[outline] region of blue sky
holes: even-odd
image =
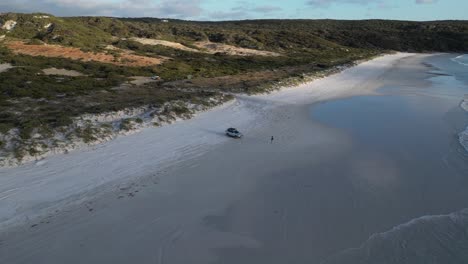
[[[468,0],[287,0],[259,0],[255,1],[243,0],[13,0],[0,0],[0,12],[45,12],[60,16],[103,15],[121,17],[159,17],[198,20],[223,20],[246,19],[285,18],[295,19],[297,18],[312,19],[332,18],[337,19],[371,19],[428,20],[457,19],[468,20]]]

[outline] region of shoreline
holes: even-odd
[[[458,134],[459,138],[459,141],[462,146],[466,151],[468,154],[468,126],[467,126],[464,131],[463,131]],[[460,106],[464,111],[468,113],[468,95],[465,95],[465,97],[461,103]]]
[[[245,132],[253,131],[274,121],[276,117],[271,114],[272,109],[287,105],[305,105],[316,102],[361,94],[371,93],[380,85],[379,76],[391,68],[401,59],[412,56],[426,56],[419,55],[399,53],[381,57],[344,70],[340,73],[292,88],[285,89],[265,95],[239,96],[233,103],[200,114],[194,118],[165,127],[145,129],[139,133],[119,138],[91,149],[71,152],[67,155],[59,155],[48,158],[39,164],[31,164],[9,169],[0,169],[0,199],[5,205],[0,211],[0,229],[27,223],[65,207],[80,204],[142,177],[152,175],[172,165],[203,155],[218,146],[232,142],[222,134],[227,126],[234,126]],[[160,139],[165,139],[163,143]]]
[[[463,251],[457,251],[459,245],[466,243],[465,239],[458,236],[458,232],[468,226],[468,209],[466,205],[458,206],[452,209],[426,213],[405,219],[400,223],[377,232],[373,233],[367,238],[355,246],[343,249],[322,260],[321,264],[368,263],[373,263],[381,261],[387,257],[398,259],[409,258],[408,264],[422,260],[429,261],[433,260],[429,254],[426,258],[421,255],[416,256],[417,252],[436,252],[441,254],[437,257],[449,259],[453,252],[462,253]],[[448,134],[460,137],[460,145],[451,143],[449,153],[443,156],[447,167],[457,166],[464,162],[468,149],[468,141],[462,142],[464,133],[464,140],[468,140],[468,126],[465,131],[458,134],[455,130]],[[436,78],[451,78],[456,81],[455,77],[448,72],[440,71],[441,75],[437,77],[440,69],[434,64],[426,63],[438,71],[427,71],[434,76],[427,79],[432,83],[430,89],[436,87],[442,87],[446,90],[458,85],[450,82],[445,83]],[[459,114],[458,106],[464,111],[468,112],[468,98],[466,94],[461,103],[456,102],[456,109],[446,110]],[[385,96],[394,95],[401,97],[403,93],[399,92],[393,93],[387,90],[381,94]],[[454,251],[446,252],[440,248],[438,243],[442,243],[444,248],[452,248]],[[447,118],[456,123],[467,118]],[[421,96],[439,96],[423,92]],[[459,96],[453,96],[452,105],[454,100],[458,102]],[[450,178],[447,178],[444,184],[448,184]],[[442,242],[437,239],[441,237],[445,237]],[[356,127],[362,127],[357,121]],[[460,159],[456,162],[454,156]],[[446,60],[453,60],[447,56]],[[465,149],[460,152],[461,147]],[[421,240],[426,242],[421,244]],[[453,256],[453,260],[458,259]],[[408,95],[412,95],[411,91]]]
[[[22,166],[33,163],[42,163],[49,157],[60,155],[65,155],[75,151],[87,151],[95,148],[112,141],[119,137],[131,135],[140,132],[145,129],[170,125],[175,123],[193,118],[202,113],[224,107],[236,102],[236,96],[244,98],[247,96],[261,96],[301,86],[332,75],[337,74],[347,69],[376,58],[392,54],[393,53],[385,53],[378,56],[371,57],[337,66],[324,70],[301,75],[300,77],[289,77],[275,83],[266,85],[263,92],[253,94],[233,93],[223,93],[207,100],[210,106],[181,101],[168,102],[159,108],[155,108],[150,105],[123,109],[115,112],[106,112],[98,114],[84,114],[73,119],[73,124],[66,128],[64,133],[56,131],[52,137],[44,140],[30,143],[31,148],[36,152],[32,154],[23,150],[22,158],[17,158],[11,149],[0,154],[0,168],[13,168]],[[75,135],[69,139],[65,136],[66,132],[74,132],[88,129],[89,128],[94,131],[93,139],[87,143],[85,139]],[[17,129],[15,129],[4,135],[0,134],[0,139],[7,147],[18,135]],[[160,113],[166,108],[171,109],[179,104],[185,106],[189,113],[178,114],[173,112],[167,113]],[[116,126],[120,126],[126,121],[130,121],[127,129],[114,130]],[[144,122],[135,122],[136,118]],[[234,97],[232,100],[227,97]],[[51,142],[58,142],[51,145]],[[108,129],[110,125],[113,129]]]

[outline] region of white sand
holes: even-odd
[[[84,74],[74,70],[59,69],[52,67],[54,68],[48,68],[43,70],[44,74],[49,75],[54,75],[69,76],[73,77],[84,76]]]
[[[152,77],[138,76],[132,76],[131,79],[130,83],[134,85],[140,86],[149,83],[157,81],[150,78]]]
[[[208,53],[214,54],[219,52],[237,56],[281,56],[281,54],[274,52],[258,50],[254,49],[244,48],[234,46],[221,43],[217,43],[208,41],[200,41],[193,44],[196,46],[204,50]]]
[[[180,43],[156,39],[140,38],[134,37],[130,39],[145,45],[160,45],[172,48],[191,52],[208,53],[212,54],[220,52],[221,53],[225,53],[230,55],[247,56],[255,56],[253,55],[262,56],[280,56],[281,54],[274,52],[258,50],[238,47],[221,43],[216,43],[207,41],[203,41],[195,42],[194,45],[201,49],[200,50],[191,48],[184,45]]]
[[[0,73],[6,71],[11,68],[12,68],[14,67],[10,64],[6,63],[4,64],[0,64]]]
[[[202,52],[199,50],[194,49],[183,45],[180,43],[162,40],[153,39],[143,38],[138,38],[134,37],[130,39],[145,45],[160,45],[173,48],[191,52]]]
[[[120,138],[92,149],[73,152],[67,155],[53,156],[36,163],[10,169],[0,169],[0,228],[5,229],[14,225],[29,224],[41,216],[51,215],[55,210],[62,210],[69,205],[87,202],[107,191],[112,191],[128,182],[134,182],[140,177],[154,175],[176,164],[206,154],[224,144],[234,144],[232,140],[222,135],[225,128],[232,126],[236,127],[246,134],[245,140],[236,142],[243,143],[260,139],[254,137],[261,128],[275,123],[279,130],[274,132],[279,138],[294,137],[293,131],[301,131],[302,119],[294,121],[294,115],[282,116],[278,109],[290,109],[289,115],[295,113],[294,105],[304,105],[325,100],[359,94],[371,93],[382,84],[382,75],[401,59],[413,55],[400,53],[379,58],[346,70],[341,73],[294,88],[284,90],[267,95],[253,96],[239,96],[236,101],[201,114],[195,118],[164,127],[146,129],[140,133]],[[239,153],[241,159],[255,159],[255,153],[246,153],[239,149],[233,149]],[[283,128],[278,121],[284,118],[290,119]],[[254,147],[269,147],[268,144]],[[284,145],[285,150],[293,145]],[[297,148],[302,144],[297,141]]]

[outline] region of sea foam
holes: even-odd
[[[468,229],[468,209],[464,209],[460,211],[445,215],[432,215],[420,217],[403,224],[397,226],[385,232],[372,235],[369,239],[358,248],[353,248],[345,250],[331,257],[321,264],[375,264],[373,263],[391,264],[398,263],[403,264],[426,263],[466,263],[461,261],[468,258],[467,248],[468,242],[468,236],[466,236]]]
[[[467,113],[468,111],[468,95],[464,96],[466,97],[461,104],[462,105],[460,105],[462,109],[464,109]]]
[[[464,66],[468,66],[468,56],[466,53],[465,55],[461,55],[451,59],[453,61],[459,64]]]
[[[467,152],[468,152],[468,126],[463,132],[459,133],[459,140],[460,144],[464,147]],[[468,112],[468,95],[466,95],[464,101],[460,104],[461,108]]]
[[[460,144],[464,147],[467,152],[468,152],[468,126],[464,131],[459,134],[459,140]]]

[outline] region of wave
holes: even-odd
[[[462,109],[464,109],[467,113],[468,111],[468,95],[465,95],[466,98],[464,99],[460,105]]]
[[[372,235],[361,247],[346,250],[326,260],[321,264],[373,264],[377,263],[382,264],[409,264],[426,263],[443,264],[447,263],[456,264],[464,264],[468,263],[468,208],[446,215],[440,215],[424,216],[395,227],[388,231]]]
[[[468,125],[465,130],[458,135],[460,144],[464,147],[467,152],[468,152]],[[467,112],[468,112],[468,98],[465,98],[459,106]],[[467,97],[466,95],[465,97]]]
[[[467,152],[468,152],[468,126],[463,132],[459,133],[459,140],[460,144],[464,147]]]
[[[464,54],[466,55],[461,55],[451,59],[453,61],[459,64],[464,66],[468,66],[468,55]]]

